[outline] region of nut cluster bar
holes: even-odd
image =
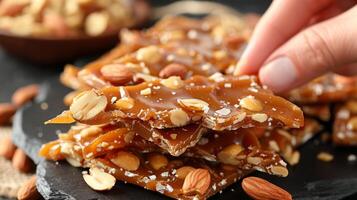
[[[151,127],[161,129],[177,127],[181,127],[193,123],[202,123],[202,126],[214,130],[235,130],[239,128],[260,127],[269,127],[284,126],[296,128],[303,126],[303,113],[297,106],[280,97],[273,95],[269,90],[265,89],[259,85],[254,77],[246,76],[238,77],[218,75],[211,77],[195,76],[189,79],[183,81],[177,77],[173,77],[146,82],[134,86],[116,87],[107,87],[98,91],[94,90],[83,92],[74,99],[70,107],[70,111],[74,119],[79,122],[89,124],[99,124],[127,120],[140,120],[148,122]]]

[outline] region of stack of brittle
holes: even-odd
[[[295,149],[319,131],[321,127],[317,121],[311,118],[304,119],[302,109],[283,98],[275,95],[265,87],[253,76],[232,76],[231,74],[248,40],[253,26],[245,21],[244,17],[210,16],[203,19],[195,19],[177,16],[164,18],[151,28],[145,31],[122,31],[121,44],[106,55],[80,70],[73,66],[67,66],[61,77],[61,82],[75,90],[65,97],[65,103],[69,105],[69,109],[46,123],[75,123],[67,133],[59,134],[59,139],[44,145],[39,155],[51,160],[67,160],[72,166],[89,168],[89,172],[83,173],[83,178],[90,187],[96,190],[108,190],[114,186],[116,179],[136,185],[178,199],[205,199],[221,191],[228,186],[255,170],[283,177],[288,175],[286,161],[294,165],[298,162],[299,154]]]

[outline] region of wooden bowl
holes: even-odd
[[[78,57],[106,50],[114,46],[118,41],[118,33],[94,37],[85,36],[73,38],[63,38],[59,39],[53,38],[46,38],[24,37],[18,36],[11,34],[0,32],[0,45],[8,52],[19,57],[34,63],[43,64],[51,64],[64,62],[69,61]]]
[[[107,50],[113,47],[117,44],[119,39],[118,32],[114,32],[109,34],[93,37],[85,35],[67,38],[57,38],[49,36],[45,37],[20,36],[4,31],[0,31],[0,45],[8,52],[16,56],[37,64],[48,64],[63,63],[74,59],[81,56],[97,53]],[[149,18],[151,9],[146,0],[135,0],[133,5],[134,15],[136,18],[135,28],[141,27]]]

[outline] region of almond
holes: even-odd
[[[140,159],[135,155],[129,152],[121,151],[117,153],[115,157],[111,158],[111,162],[112,162],[116,165],[126,170],[131,171],[135,171],[139,168],[140,164]]]
[[[17,106],[19,107],[22,106],[31,100],[35,97],[36,97],[39,92],[39,87],[37,84],[34,84],[30,85],[23,87],[20,88],[15,91],[12,97],[12,103]]]
[[[137,60],[149,63],[156,63],[160,61],[162,57],[160,50],[157,46],[147,46],[149,47],[144,47],[138,50],[136,56]]]
[[[153,169],[158,170],[167,166],[168,162],[168,160],[164,155],[158,154],[151,154],[153,155],[149,155],[148,160],[150,165]]]
[[[115,107],[121,110],[126,110],[130,109],[134,107],[135,103],[134,99],[129,97],[124,97],[120,99],[115,102]]]
[[[217,154],[217,157],[219,161],[225,164],[236,165],[237,165],[241,162],[237,159],[238,154],[242,152],[245,149],[239,144],[233,144],[226,147]]]
[[[123,85],[133,80],[133,75],[134,75],[132,71],[128,69],[125,65],[121,64],[110,64],[103,66],[100,70],[102,75],[104,79],[116,85]]]
[[[182,188],[184,194],[198,193],[202,195],[204,195],[209,187],[211,182],[211,177],[209,171],[205,169],[199,168],[200,169],[196,169],[188,173],[184,181]]]
[[[10,122],[11,118],[16,112],[16,106],[12,105],[14,104],[6,103],[0,103],[0,125],[5,124]]]
[[[178,127],[186,125],[189,121],[190,120],[188,114],[184,111],[181,109],[174,109],[169,112],[170,118],[171,121],[173,125]]]
[[[178,169],[177,168],[176,175],[179,179],[185,179],[186,177],[186,176],[192,171],[196,169],[190,166],[184,166]]]
[[[70,111],[72,114],[73,118],[77,120],[82,121],[90,120],[94,118],[104,111],[106,107],[108,102],[106,97],[97,93],[93,90],[89,90],[91,91],[86,91],[81,93],[73,99],[73,102],[70,107]]]
[[[108,30],[109,26],[110,17],[108,13],[106,12],[93,12],[87,16],[85,23],[85,31],[88,35],[93,36],[98,36],[104,33]]]
[[[36,183],[36,176],[32,176],[31,178],[22,185],[18,191],[17,195],[17,199],[20,200],[36,200],[40,199],[41,196],[37,190]]]
[[[261,102],[259,100],[255,99],[256,98],[252,96],[249,96],[242,98],[240,101],[239,105],[243,108],[247,109],[251,111],[255,111],[258,112],[263,110],[263,106]]]
[[[173,63],[168,65],[160,71],[159,76],[159,77],[163,78],[167,78],[171,76],[178,76],[182,78],[180,79],[184,79],[185,78],[187,73],[187,69],[184,65],[176,63]]]
[[[263,179],[256,177],[248,177],[242,180],[242,187],[245,192],[252,198],[256,200],[292,200],[292,196],[288,192],[281,188]]]
[[[10,136],[4,136],[0,141],[0,156],[2,156],[9,160],[11,160],[16,150],[16,146],[14,145]]]
[[[14,154],[12,161],[12,165],[13,167],[21,172],[22,172],[26,173],[31,171],[33,169],[33,165],[34,165],[30,158],[26,155],[24,151],[20,149],[17,149]]]
[[[103,171],[98,168],[90,168],[89,171],[90,174],[83,174],[83,178],[88,185],[88,186],[97,191],[111,190],[110,189],[115,185],[116,181],[115,177],[114,176]]]
[[[172,76],[166,79],[163,79],[159,82],[163,85],[168,88],[173,89],[173,90],[182,88],[184,85],[184,83],[180,77],[176,76]]]
[[[209,107],[209,104],[206,102],[202,100],[198,99],[177,99],[178,104],[184,108],[193,110],[202,111],[208,111]]]

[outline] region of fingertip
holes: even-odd
[[[277,93],[281,93],[286,91],[292,88],[296,83],[298,79],[298,72],[294,64],[288,57],[284,56],[285,57],[280,57],[273,60],[262,67],[259,72],[259,78],[263,85],[265,85],[274,92]]]

